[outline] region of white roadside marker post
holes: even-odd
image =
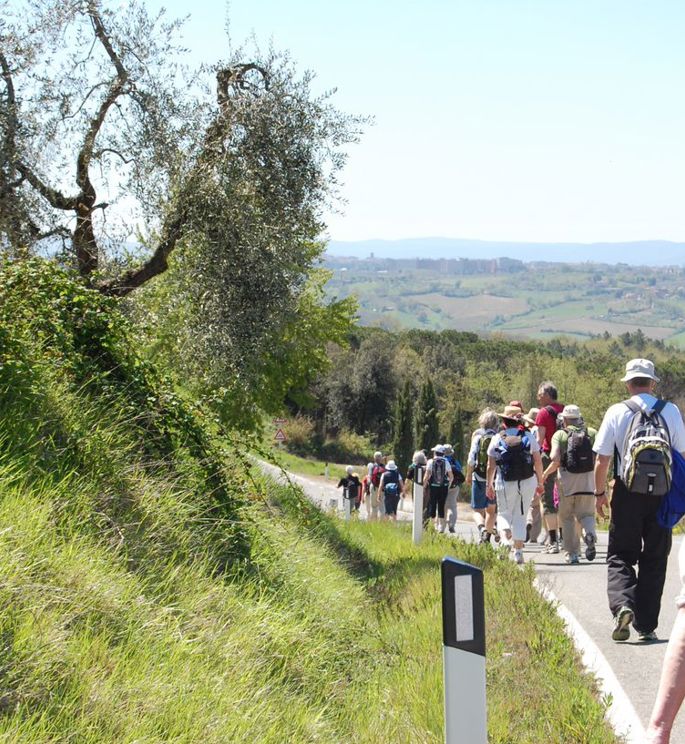
[[[351,517],[351,500],[349,496],[349,491],[347,485],[343,490],[343,496],[345,512],[345,521],[350,521]]]
[[[413,497],[414,509],[413,516],[412,539],[414,544],[419,544],[422,538],[423,526],[423,476],[425,470],[423,466],[416,466],[413,484]]]
[[[482,570],[461,561],[447,557],[441,563],[442,581],[443,645],[445,710],[445,744],[487,744],[486,679],[484,590]]]

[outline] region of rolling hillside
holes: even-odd
[[[646,336],[677,346],[685,345],[685,269],[678,267],[630,267],[624,264],[559,263],[504,260],[359,259],[334,257],[328,254],[326,264],[334,273],[328,287],[329,295],[340,297],[356,295],[359,299],[361,324],[396,330],[415,327],[436,330],[451,329],[481,332],[495,332],[542,339],[560,335],[581,338],[603,335],[616,337],[640,329]]]

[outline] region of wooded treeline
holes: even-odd
[[[481,410],[487,406],[499,410],[511,400],[520,400],[526,409],[537,405],[536,392],[541,382],[550,379],[558,388],[560,402],[578,404],[587,423],[598,426],[608,406],[626,397],[625,385],[620,382],[627,360],[642,355],[654,359],[660,379],[658,394],[675,402],[683,410],[685,402],[685,354],[647,339],[639,329],[622,335],[619,339],[598,339],[584,343],[559,338],[549,342],[514,340],[498,336],[482,337],[474,333],[451,331],[436,332],[413,330],[397,333],[368,328],[357,328],[347,349],[330,347],[331,368],[310,387],[310,405],[291,405],[291,412],[311,419],[311,431],[323,442],[350,434],[365,435],[369,444],[395,450],[394,444],[409,425],[412,429],[412,447],[430,447],[438,441],[450,441],[461,456]]]

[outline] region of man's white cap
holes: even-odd
[[[432,452],[435,452],[436,454],[443,455],[445,454],[445,449],[443,445],[442,444],[438,444],[432,448]]]
[[[656,376],[653,362],[649,360],[640,358],[636,358],[629,361],[626,365],[626,372],[621,381],[626,382],[635,378],[648,378],[658,382],[660,378]]]

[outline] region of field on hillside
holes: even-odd
[[[325,263],[334,273],[326,289],[331,297],[355,296],[359,299],[361,324],[396,330],[416,327],[431,330],[450,329],[481,332],[495,332],[543,339],[561,335],[584,338],[602,335],[618,336],[641,329],[646,336],[681,347],[685,345],[685,270],[678,268],[641,268],[595,264],[522,264],[519,270],[472,274],[459,273],[458,262],[434,261],[355,260],[329,257]]]

